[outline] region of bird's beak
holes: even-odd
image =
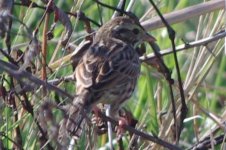
[[[153,36],[147,33],[146,33],[144,37],[144,41],[149,42],[155,42],[156,40]]]

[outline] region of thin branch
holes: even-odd
[[[46,7],[38,5],[38,4],[34,2],[30,3],[21,3],[15,2],[14,4],[19,6],[23,6],[27,7],[36,8],[44,9],[45,11]],[[30,5],[31,5],[31,6],[30,7]]]
[[[142,132],[132,127],[127,125],[123,125],[123,128],[133,134],[137,134],[136,135],[148,140],[158,144],[162,146],[171,150],[181,150],[180,148],[175,145],[173,145],[167,142],[162,140],[157,137],[152,136],[144,132]],[[105,114],[99,113],[98,115],[103,119],[106,121],[110,121],[113,124],[118,126],[118,122],[111,118],[104,115]]]
[[[16,64],[16,63],[13,58],[9,55],[2,49],[0,47],[0,53],[2,53],[8,60],[10,62],[14,64]]]
[[[212,148],[211,144],[212,142],[210,141],[212,141],[210,137],[211,136],[207,137],[203,140],[197,143],[193,146],[190,148],[188,149],[191,150],[195,149],[197,150],[210,149]],[[215,146],[224,143],[222,142],[226,142],[225,138],[225,134],[221,134],[223,135],[220,135],[214,138],[214,142],[213,142]]]
[[[133,7],[135,3],[135,0],[130,0],[130,1],[126,10],[127,12],[131,11],[131,10]]]
[[[87,20],[91,22],[98,27],[102,26],[94,20],[91,19],[87,17],[84,18],[79,18],[82,20]],[[37,8],[41,9],[46,10],[46,7],[37,5],[35,2],[32,2],[32,7],[30,8]],[[77,13],[73,13],[66,11],[64,12],[67,14],[73,16],[77,18]],[[13,4],[26,7],[30,7],[31,6],[20,3],[16,3],[16,2]]]
[[[20,69],[16,66],[10,63],[8,63],[2,60],[0,60],[0,68],[7,72],[7,73],[11,75],[15,78],[19,80],[23,80],[21,79],[23,78],[27,79],[39,86],[41,86],[45,87],[50,90],[54,91],[60,95],[64,97],[66,97],[72,100],[73,98],[74,97],[63,90],[57,87],[46,82],[39,79],[28,72],[27,71],[19,70]]]
[[[22,138],[21,131],[19,126],[17,126],[14,131],[15,131],[15,140],[17,144],[13,146],[15,146],[15,148],[21,149],[23,144],[22,142]],[[12,96],[9,96],[11,100],[10,100],[12,103],[12,108],[13,112],[17,112],[18,110],[16,103],[16,100],[14,95],[10,95]],[[15,113],[14,116],[13,120],[14,122],[18,122],[19,119],[18,114],[19,113]],[[14,86],[14,84],[11,84],[11,86]],[[17,146],[20,145],[19,147]]]
[[[71,75],[65,76],[58,78],[50,80],[48,80],[48,83],[53,85],[57,85],[61,83],[62,82],[71,82],[69,81],[73,82],[77,81],[76,80],[73,74]]]
[[[122,10],[123,11],[124,11],[126,0],[120,0],[117,6],[117,8]],[[112,17],[113,18],[114,18],[118,16],[122,16],[124,14],[117,11],[115,11]]]
[[[225,8],[225,5],[224,0],[213,0],[211,1],[210,1],[196,5],[189,7],[176,11],[163,15],[163,16],[167,21],[169,24],[173,24],[177,23],[182,22],[191,18],[197,17],[204,14],[209,13],[212,11],[214,11]],[[153,30],[159,28],[164,27],[164,25],[159,17],[155,17],[142,22],[141,24],[145,29],[149,30]]]
[[[210,43],[215,41],[220,40],[225,37],[226,37],[226,32],[222,31],[224,32],[219,32],[210,37],[209,37],[195,41],[188,43],[177,46],[176,49],[177,52],[185,50],[196,47],[200,46],[204,46],[209,44]],[[140,57],[140,60],[144,62],[148,63],[152,61],[152,59],[156,58],[157,57],[153,54],[155,53],[151,53],[144,57],[145,56]],[[159,52],[161,55],[162,56],[168,55],[173,53],[172,49],[165,49],[167,50],[163,50]]]
[[[52,2],[54,0],[50,0],[46,5],[47,5],[45,11],[40,20],[34,31],[34,36],[36,36],[43,21],[44,21],[45,17],[48,13],[49,9],[51,8]]]
[[[4,132],[0,132],[0,136],[4,137],[5,138],[9,141],[11,142],[19,148],[21,148],[21,145],[20,145],[15,141],[6,135],[5,134]]]
[[[42,44],[42,61],[41,59],[42,63],[41,78],[41,79],[45,81],[47,78],[47,73],[46,69],[47,63],[47,39],[48,23],[49,23],[50,13],[46,12],[48,13],[46,14],[44,23],[43,32],[42,39],[43,37]],[[47,89],[43,88],[43,96],[47,95],[46,94],[46,90]]]
[[[166,27],[168,32],[168,35],[172,45],[172,47],[174,59],[175,64],[176,68],[177,75],[180,94],[181,100],[181,109],[180,118],[179,127],[176,121],[176,114],[173,113],[174,117],[175,124],[175,128],[176,134],[175,133],[176,142],[178,142],[180,137],[181,132],[183,128],[183,122],[186,117],[188,109],[186,105],[185,97],[184,92],[181,76],[179,64],[176,51],[175,38],[176,32],[174,30],[168,23],[162,15],[161,13],[155,4],[152,0],[149,0],[150,2],[153,6],[157,13],[161,19],[161,20]],[[170,100],[172,100],[172,105],[176,104],[175,103],[174,98]],[[170,85],[172,84],[168,81]],[[173,105],[173,109],[175,108]],[[175,112],[175,110],[172,111]]]
[[[110,146],[110,149],[113,150],[114,150],[113,143],[113,137],[112,139],[113,135],[112,130],[112,125],[110,121],[107,122],[108,136],[108,142]],[[112,105],[107,104],[106,106],[105,115],[109,117],[110,116],[111,106]]]
[[[131,16],[131,13],[125,11],[116,7],[111,6],[107,4],[103,3],[98,0],[92,0],[94,1],[102,6],[115,11],[122,13],[128,16]]]

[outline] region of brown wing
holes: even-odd
[[[99,46],[99,44],[93,45],[89,51],[85,55],[82,62],[81,62],[76,70],[76,74],[77,82],[78,87],[88,88],[92,88],[94,90],[105,90],[110,88],[114,88],[115,85],[118,85],[127,83],[135,79],[139,76],[140,70],[140,64],[139,57],[137,53],[133,48],[132,46],[124,44],[120,43],[122,44],[117,44],[109,50],[107,47],[103,46]]]
[[[92,41],[82,41],[80,45],[79,43],[79,46],[76,48],[71,57],[72,65],[72,66],[74,70],[77,66],[79,62],[82,58],[83,56],[87,51],[91,45],[92,43]]]

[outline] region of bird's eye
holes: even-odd
[[[139,32],[140,31],[136,28],[135,27],[132,31],[136,36]]]

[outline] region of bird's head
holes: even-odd
[[[99,29],[96,36],[99,38],[103,38],[100,40],[106,40],[109,38],[114,38],[135,46],[135,47],[140,44],[146,41],[150,42],[151,41],[155,41],[155,38],[148,34],[145,30],[140,24],[138,19],[137,18],[125,17],[116,17],[108,22]]]

